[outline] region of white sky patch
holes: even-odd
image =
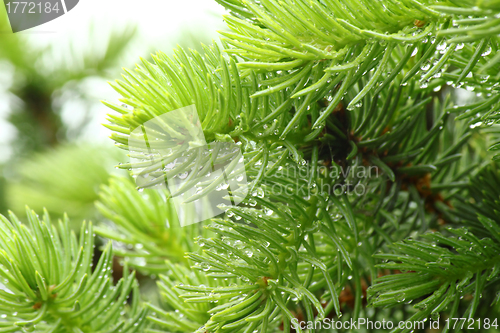
[[[119,66],[132,67],[142,57],[148,56],[152,52],[160,50],[169,54],[186,32],[194,36],[203,35],[206,43],[218,37],[217,30],[224,29],[225,25],[222,18],[225,10],[214,1],[202,0],[104,0],[80,0],[78,5],[61,17],[40,26],[18,33],[24,36],[37,46],[53,48],[57,55],[63,57],[68,51],[69,45],[78,50],[98,49],[106,41],[111,31],[120,31],[129,26],[137,25],[138,35],[136,41],[127,53],[126,60]],[[81,107],[89,109],[92,120],[82,138],[86,141],[111,141],[107,138],[111,132],[101,125],[106,122],[106,115],[110,110],[100,103],[100,99],[116,103],[120,96],[103,80],[92,80],[92,85],[83,84],[95,100],[94,104],[76,107],[70,103],[63,106],[63,119],[82,111]],[[10,113],[8,99],[5,89],[0,89],[0,163],[8,159],[10,152],[9,141],[15,137],[15,128],[6,121],[6,116]],[[9,77],[0,78],[1,83],[9,82]],[[116,73],[121,72],[118,67]],[[92,28],[95,33],[90,33]]]

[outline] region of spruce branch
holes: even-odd
[[[383,254],[375,256],[388,262],[377,265],[380,269],[401,270],[402,274],[384,276],[376,280],[374,285],[369,289],[370,304],[374,306],[393,306],[404,302],[419,301],[414,306],[418,311],[408,320],[421,320],[431,316],[433,320],[438,320],[440,312],[447,308],[456,309],[461,298],[467,294],[472,294],[473,298],[464,314],[458,313],[452,311],[450,315],[468,318],[473,318],[485,288],[497,286],[500,278],[500,248],[498,244],[500,233],[500,228],[497,223],[480,215],[479,220],[485,228],[493,232],[493,239],[486,238],[478,239],[466,229],[449,229],[448,231],[459,238],[447,236],[440,234],[426,234],[421,237],[428,242],[409,240],[389,246],[394,250],[395,254]],[[397,328],[394,332],[402,330]]]
[[[487,295],[497,295],[500,276],[500,228],[497,210],[493,204],[498,196],[494,184],[500,184],[496,165],[490,165],[473,178],[470,186],[474,197],[481,201],[476,204],[467,204],[450,213],[465,220],[466,228],[449,228],[442,231],[422,235],[420,240],[410,239],[390,245],[391,254],[376,254],[376,258],[384,261],[377,268],[402,271],[401,274],[386,275],[378,278],[368,291],[372,306],[392,306],[405,302],[419,301],[414,306],[417,311],[409,320],[421,320],[430,316],[434,320],[438,320],[441,312],[448,309],[451,317],[473,318],[480,304],[487,307],[499,301]],[[460,301],[467,295],[470,301],[462,314],[458,313]]]
[[[103,237],[116,241],[122,245],[120,249],[114,248],[114,254],[125,259],[130,266],[149,274],[157,274],[167,271],[171,262],[187,264],[184,257],[186,251],[196,251],[197,247],[193,242],[194,238],[203,234],[207,236],[211,235],[199,225],[188,226],[181,229],[173,204],[168,198],[168,191],[162,191],[147,189],[139,193],[130,179],[118,177],[111,177],[109,185],[102,186],[98,201],[96,205],[101,214],[110,222],[96,228],[96,233]]]
[[[9,219],[0,216],[0,273],[4,287],[0,292],[0,308],[3,313],[1,325],[3,332],[16,332],[37,330],[55,332],[108,332],[118,330],[125,332],[139,332],[146,324],[145,318],[146,312],[139,306],[138,287],[133,273],[127,274],[114,285],[111,275],[112,255],[111,243],[107,245],[95,268],[91,270],[94,246],[94,237],[92,223],[83,223],[79,239],[69,229],[69,221],[67,217],[60,221],[58,227],[52,223],[46,211],[41,220],[33,211],[27,210],[29,228],[23,224],[12,213]],[[127,306],[127,298],[133,292],[132,302]]]
[[[473,193],[469,176],[475,177],[489,154],[472,139],[483,134],[489,141],[496,137],[493,127],[474,126],[479,117],[489,126],[496,118],[497,96],[497,37],[484,34],[482,28],[494,33],[497,9],[490,4],[456,0],[444,4],[432,1],[356,2],[357,10],[348,1],[295,2],[220,0],[233,14],[225,18],[231,30],[223,33],[222,46],[206,47],[204,54],[178,49],[173,59],[159,54],[114,84],[130,108],[105,103],[121,115],[109,115],[112,137],[121,148],[128,149],[132,131],[150,120],[187,105],[196,105],[206,139],[238,143],[244,157],[251,193],[239,207],[226,207],[226,214],[213,220],[208,229],[214,233],[197,239],[204,251],[187,254],[193,267],[168,263],[159,285],[166,304],[149,318],[159,327],[181,332],[200,327],[197,332],[240,332],[290,330],[293,318],[313,321],[340,314],[347,306],[350,319],[366,315],[364,291],[372,283],[372,292],[382,296],[370,305],[396,305],[402,290],[406,300],[420,298],[436,291],[426,302],[454,300],[458,294],[447,289],[463,276],[497,267],[494,259],[484,267],[473,266],[482,246],[495,244],[454,228],[447,232],[443,225],[457,226],[465,216],[479,226],[468,208],[454,207],[473,196],[477,203],[491,197],[491,193]],[[139,207],[118,207],[110,202],[121,190],[113,187],[107,194],[108,217],[127,233],[140,228],[132,218]],[[416,271],[377,279],[377,260],[371,254],[393,250],[410,255],[399,258],[397,264],[379,267]],[[456,106],[447,87],[465,87],[481,95],[472,105]],[[437,267],[440,255],[457,264],[461,259],[471,264],[463,270],[452,270],[457,279],[448,281]],[[452,247],[453,249],[411,240],[431,228],[466,238],[446,244],[438,232],[422,238]],[[155,177],[149,185],[163,180],[169,171],[163,171],[158,163],[145,169]],[[473,242],[481,245],[474,256],[462,252]],[[174,172],[186,171],[201,165],[193,160]],[[373,177],[352,171],[370,167],[377,172]],[[359,196],[346,195],[357,185],[367,189]],[[432,314],[431,305],[412,318],[426,318]],[[174,127],[165,129],[165,137],[174,137],[180,133]],[[478,291],[491,286],[478,274]],[[137,177],[141,171],[132,164],[123,164]],[[121,238],[133,244],[142,241],[142,237]],[[469,313],[473,317],[478,300],[474,298]],[[494,258],[497,245],[483,254]],[[272,189],[293,187],[292,191],[277,193]],[[137,253],[154,261],[157,254]],[[305,178],[292,173],[305,168]],[[151,221],[140,218],[141,223],[151,226]],[[349,302],[342,296],[352,291]],[[154,196],[152,201],[166,202]]]

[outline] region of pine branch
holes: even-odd
[[[476,176],[470,188],[482,202],[477,205],[469,204],[458,208],[452,214],[469,220],[467,224],[469,228],[454,229],[450,228],[440,233],[430,233],[421,236],[422,240],[409,239],[389,246],[394,252],[390,254],[376,254],[377,258],[383,260],[382,264],[377,265],[380,269],[399,270],[401,274],[386,275],[378,278],[373,286],[368,289],[371,305],[376,306],[393,306],[405,302],[419,301],[413,307],[418,310],[409,320],[421,320],[430,316],[437,321],[441,312],[448,310],[451,317],[474,318],[481,299],[487,290],[493,295],[498,291],[498,282],[500,278],[500,228],[497,210],[492,203],[497,201],[498,194],[493,184],[499,184],[499,173],[492,172],[497,166],[491,166]],[[470,301],[464,313],[457,313],[461,300],[465,295]],[[498,299],[489,299],[485,297],[481,301],[482,305],[488,307],[487,302],[498,303]]]
[[[137,332],[146,324],[145,319],[146,311],[139,307],[137,295],[138,287],[133,274],[127,274],[114,286],[111,276],[112,254],[111,244],[107,245],[95,269],[91,270],[94,245],[93,224],[83,223],[79,239],[69,229],[69,221],[66,216],[57,229],[46,212],[41,220],[33,211],[27,210],[30,229],[11,214],[10,221],[0,216],[0,273],[4,287],[0,292],[0,308],[3,313],[1,326],[3,332],[17,332],[34,329],[53,332],[107,332],[120,329],[124,332]],[[130,292],[134,295],[130,305],[126,305]],[[127,308],[127,316],[123,314]]]
[[[233,331],[238,332],[290,330],[292,318],[312,321],[339,314],[347,308],[340,291],[347,286],[353,295],[346,312],[354,319],[366,314],[363,299],[365,285],[376,283],[370,290],[382,296],[371,305],[396,305],[402,289],[407,300],[438,292],[426,299],[430,306],[412,318],[427,318],[443,300],[455,301],[456,280],[497,266],[496,258],[482,266],[474,266],[478,254],[462,253],[474,241],[481,255],[483,245],[496,245],[483,253],[490,258],[495,258],[497,244],[462,232],[463,240],[450,240],[453,250],[440,246],[426,252],[426,243],[409,239],[430,229],[444,230],[443,225],[455,226],[465,213],[453,206],[471,197],[469,174],[476,175],[488,153],[471,139],[483,134],[489,141],[496,137],[493,131],[474,125],[472,116],[495,122],[497,103],[496,55],[487,52],[497,48],[497,37],[485,35],[481,29],[495,32],[496,8],[483,2],[476,10],[472,1],[454,1],[445,4],[429,1],[356,2],[356,11],[348,1],[294,2],[220,0],[234,14],[225,18],[232,32],[222,32],[224,52],[218,46],[206,47],[203,55],[178,49],[173,59],[157,53],[153,64],[145,62],[113,86],[133,109],[104,103],[121,114],[109,116],[112,138],[136,160],[146,152],[135,150],[133,131],[149,121],[184,106],[196,105],[206,140],[240,143],[252,195],[239,207],[226,207],[226,214],[208,227],[214,234],[197,240],[204,253],[189,253],[189,258],[201,272],[195,273],[185,266],[170,266],[160,284],[165,303],[150,319],[159,327],[181,332],[202,326],[197,332]],[[195,158],[171,170],[163,170],[169,156],[156,163],[122,164],[136,176],[149,175],[147,188],[165,180],[169,175],[199,168],[206,163]],[[107,215],[131,237],[109,236],[132,244],[141,241],[130,231],[140,229],[131,218],[139,208],[115,207]],[[393,249],[411,256],[398,258],[398,264],[380,267],[416,271],[378,279],[374,253]],[[465,86],[482,94],[474,105],[455,106],[448,87]],[[187,146],[177,125],[160,125],[157,147],[175,139]],[[437,267],[439,255],[450,260],[455,280],[448,280]],[[372,168],[377,172],[373,177],[347,171]],[[367,190],[356,197],[346,194],[359,186]],[[470,264],[463,270],[453,270],[461,259]],[[108,203],[116,195],[122,190],[115,188],[108,192]],[[423,238],[446,243],[437,233]],[[468,313],[473,317],[478,300],[474,300]],[[478,292],[486,285],[478,273]],[[277,193],[272,189],[289,187],[292,191]],[[149,154],[160,155],[160,148],[151,147]],[[291,173],[304,168],[306,177]],[[126,255],[154,257],[141,252]],[[221,184],[204,182],[207,189]],[[491,197],[481,192],[476,200]],[[454,26],[457,20],[468,29]],[[227,286],[226,277],[237,285]],[[177,301],[177,296],[186,300],[186,305]]]
[[[389,246],[396,252],[392,254],[382,254],[375,257],[389,262],[377,265],[381,269],[402,270],[402,274],[384,276],[376,280],[376,284],[369,289],[369,294],[371,298],[371,306],[393,306],[404,302],[419,301],[413,307],[420,310],[407,320],[422,320],[430,316],[435,320],[439,319],[439,313],[447,308],[456,309],[461,298],[465,295],[474,295],[465,314],[451,312],[451,316],[473,318],[482,294],[486,288],[497,285],[500,278],[500,248],[498,244],[500,233],[500,226],[492,220],[479,216],[479,221],[488,229],[493,232],[493,238],[478,239],[466,229],[449,229],[449,232],[460,238],[449,237],[439,234],[428,234],[421,237],[429,242],[409,240]]]
[[[109,185],[101,187],[100,201],[95,204],[103,216],[114,223],[97,227],[95,232],[103,237],[125,244],[125,249],[114,249],[114,255],[126,258],[129,265],[148,274],[157,274],[167,271],[171,261],[187,264],[184,257],[186,251],[195,251],[198,247],[193,243],[193,239],[201,234],[209,236],[199,225],[188,226],[181,229],[177,217],[173,203],[167,199],[168,191],[159,192],[158,190],[147,189],[139,193],[130,179],[115,177],[111,177]]]

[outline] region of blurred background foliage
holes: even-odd
[[[190,48],[201,49],[201,42],[209,44],[216,34],[218,26],[200,27],[205,21],[191,22],[169,34],[163,45],[159,45],[147,36],[134,22],[121,21],[112,15],[106,27],[89,17],[87,25],[79,28],[86,37],[76,36],[50,43],[40,43],[51,33],[43,30],[46,25],[17,34],[11,34],[3,2],[0,6],[0,213],[5,215],[9,209],[22,216],[26,205],[39,212],[46,208],[55,219],[67,213],[75,225],[84,220],[102,220],[94,204],[99,195],[100,188],[108,182],[110,175],[117,173],[127,175],[114,169],[125,153],[114,147],[99,131],[105,115],[99,101],[102,96],[109,96],[112,90],[105,82],[118,77],[121,66],[131,67],[139,55],[146,58],[155,50],[170,50],[177,44]],[[65,34],[57,31],[49,40],[55,41]],[[214,13],[205,13],[209,16],[220,16]],[[168,24],[162,24],[167,31]],[[127,0],[122,5],[127,7]],[[193,4],[200,1],[189,1]]]
[[[45,208],[55,219],[63,217],[66,212],[70,211],[73,223],[80,224],[82,220],[87,219],[96,220],[94,201],[98,198],[99,185],[108,183],[108,178],[121,154],[119,150],[105,146],[77,145],[60,144],[55,148],[50,148],[34,154],[22,162],[9,179],[9,185],[6,189],[7,204],[8,208],[21,217],[26,205],[39,213]],[[80,225],[76,225],[75,230],[79,229]]]

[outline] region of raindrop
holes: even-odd
[[[395,298],[398,303],[404,302],[406,297],[405,293],[402,292],[402,293],[397,294]]]
[[[489,47],[480,55],[484,57],[484,56],[488,56],[491,52],[492,51],[491,47]]]
[[[428,63],[424,65],[420,68],[424,71],[428,71],[430,68],[430,64]]]
[[[483,75],[485,76],[480,76],[479,82],[482,83],[483,83],[487,82],[490,77],[489,75]]]
[[[263,189],[262,188],[258,188],[257,190],[252,193],[252,196],[262,198],[264,198],[265,194]]]
[[[216,191],[219,191],[228,189],[229,185],[230,184],[225,183],[223,184],[221,184],[216,187]]]
[[[445,51],[447,47],[447,43],[445,42],[442,43],[438,45],[437,45],[436,49],[439,51]]]

